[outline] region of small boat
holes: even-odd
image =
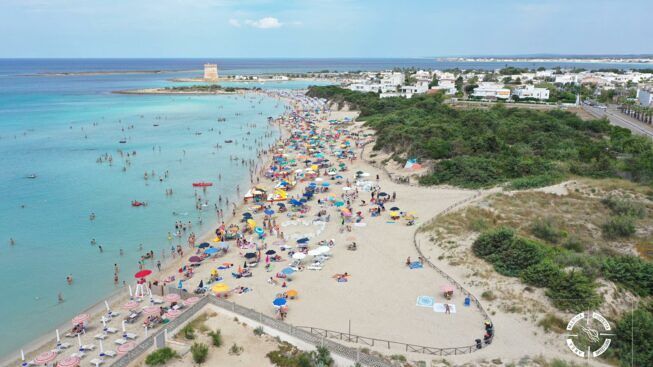
[[[134,200],[131,203],[131,205],[134,207],[146,206],[146,203],[144,202],[142,202]]]
[[[223,142],[227,143],[231,143],[234,141],[232,140],[228,139],[230,140],[226,140]]]
[[[125,139],[123,139],[119,141],[120,144],[124,144],[128,141]]]
[[[158,127],[160,125],[158,124],[153,124],[154,127]]]
[[[26,178],[30,179],[34,179],[37,178],[37,175],[35,174],[29,174],[31,175],[27,175]]]
[[[208,187],[213,186],[213,183],[211,182],[195,182],[191,184],[193,185],[191,186],[196,187]]]

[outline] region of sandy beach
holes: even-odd
[[[296,160],[292,167],[285,167],[289,175],[285,180],[297,182],[294,189],[287,191],[286,207],[292,199],[300,199],[309,185],[318,188],[312,198],[298,208],[280,214],[277,204],[261,202],[276,212],[269,217],[283,234],[267,229],[264,239],[249,231],[243,234],[244,248],[238,248],[235,241],[228,241],[230,249],[224,256],[204,259],[188,278],[180,272],[192,255],[201,255],[204,249],[183,245],[183,256],[170,259],[159,272],[155,265],[158,255],[144,266],[155,272],[146,279],[151,282],[169,279],[172,287],[182,278],[185,291],[194,292],[201,280],[208,291],[206,296],[213,297],[210,281],[217,270],[222,280],[231,290],[228,295],[229,300],[271,316],[280,316],[271,301],[290,289],[298,291],[297,299],[289,301],[286,322],[296,326],[312,327],[403,343],[432,347],[458,347],[474,345],[476,339],[483,338],[485,318],[475,306],[465,306],[465,294],[455,290],[451,298],[445,299],[443,290],[451,286],[450,282],[428,267],[407,267],[407,259],[416,264],[419,256],[413,241],[415,230],[422,224],[448,208],[484,194],[476,191],[440,187],[430,188],[394,183],[386,172],[369,163],[371,146],[368,130],[359,122],[355,111],[331,111],[314,113],[316,106],[304,107],[305,97],[272,95],[292,106],[293,112],[276,121],[284,131],[283,138],[252,167],[260,175],[252,177],[253,185],[271,191],[282,179],[273,175],[280,166],[271,170],[271,162]],[[524,328],[525,334],[510,332],[503,328],[503,316],[496,329],[507,332],[482,351],[453,358],[460,363],[498,356],[516,360],[525,355],[547,352],[546,348],[534,347],[527,337],[531,331]],[[104,338],[104,350],[115,349],[114,339],[119,338],[122,326],[120,321],[127,312],[123,306],[129,299],[126,289],[122,295],[110,303],[110,309],[123,313],[108,324],[119,332],[105,336],[99,319],[106,309],[92,315],[87,332],[79,337],[82,345],[95,345],[96,349],[87,353],[96,355],[100,337]],[[316,248],[321,241],[333,243],[328,252],[329,258],[322,263],[319,270],[308,270],[312,260],[309,254],[294,273],[285,278],[276,276],[293,261],[287,251],[298,251],[299,238],[308,238],[309,249]],[[332,145],[315,143],[332,163],[343,162],[347,168],[333,177],[320,168],[309,176],[303,173],[313,162],[302,163],[302,157],[312,134],[332,141]],[[234,216],[229,209],[225,211],[225,225],[248,226],[243,221],[243,212],[255,213],[252,217],[260,227],[266,214],[258,212],[258,206],[251,202],[236,204]],[[255,252],[263,253],[257,266],[250,269],[252,276],[237,278],[231,274],[244,269],[246,252]],[[449,304],[451,313],[434,311],[433,307],[421,307],[416,304],[421,296],[440,304]],[[371,203],[373,193],[377,194],[387,192],[380,215],[371,217],[369,209],[378,207]],[[136,342],[145,335],[142,315],[135,323],[125,325],[126,332],[136,334]],[[426,359],[430,356],[379,347],[371,347],[384,354],[402,353],[415,360]],[[216,246],[212,230],[197,238],[195,245],[205,242]],[[282,259],[266,267],[266,250],[274,250]],[[53,339],[28,355],[28,360],[56,345]],[[466,275],[445,265],[444,270],[462,283]],[[76,351],[78,339],[65,339],[72,347],[62,351],[60,357]],[[425,254],[431,262],[438,263],[437,254],[429,250]],[[135,309],[148,305],[150,301],[146,296]],[[317,220],[320,211],[331,219],[327,221]],[[334,157],[333,152],[349,151],[344,157]],[[233,263],[233,268],[219,269],[226,263]],[[392,212],[402,212],[395,219],[390,218]],[[408,226],[407,213],[415,220]],[[352,217],[342,215],[345,206]],[[355,241],[356,251],[347,249]],[[241,188],[241,195],[248,190]]]

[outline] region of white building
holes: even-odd
[[[513,96],[516,96],[521,99],[530,98],[534,98],[540,100],[549,100],[549,90],[546,88],[538,88],[531,85],[525,85],[525,86],[514,89],[512,93]]]
[[[501,84],[490,82],[481,82],[479,86],[475,88],[472,94],[475,97],[479,97],[485,99],[508,99],[510,96],[510,89],[504,88]]]
[[[457,91],[455,84],[455,80],[454,79],[446,78],[441,78],[443,79],[439,79],[438,84],[437,86],[432,86],[430,90],[434,90],[443,91],[445,95],[454,95]]]
[[[643,86],[637,89],[637,98],[640,105],[648,107],[653,106],[653,86]]]

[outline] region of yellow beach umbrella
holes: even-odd
[[[396,217],[400,215],[395,211],[393,211],[388,214],[392,217]]]
[[[216,284],[212,286],[211,291],[215,293],[224,293],[229,291],[230,290],[229,286],[224,283],[216,283]]]
[[[216,243],[221,241],[220,237],[216,237],[214,238],[213,238],[212,242],[216,242]]]
[[[286,291],[286,295],[289,297],[296,297],[298,295],[298,291],[293,289]]]
[[[249,219],[248,218],[247,223],[250,228],[254,228],[256,226],[256,222],[252,219]]]

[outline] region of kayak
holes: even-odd
[[[144,206],[145,204],[144,202],[134,201],[132,201],[131,204],[133,207],[137,207]]]
[[[209,187],[213,185],[213,183],[211,182],[195,182],[191,184],[193,185],[191,186],[196,187]]]

